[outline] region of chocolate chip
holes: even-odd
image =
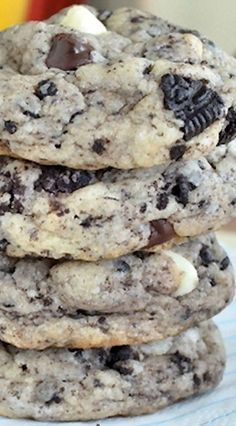
[[[148,245],[144,248],[150,248],[156,245],[162,244],[177,236],[171,223],[164,219],[159,219],[161,220],[155,220],[150,222],[150,233]]]
[[[55,96],[58,92],[58,90],[54,82],[53,82],[49,80],[42,80],[41,83],[40,81],[35,89],[35,90],[34,94],[41,100],[48,96]]]
[[[223,271],[228,268],[228,267],[230,264],[230,260],[228,256],[227,256],[221,261],[220,266],[220,270]]]
[[[77,190],[86,186],[91,182],[92,178],[91,172],[83,171],[77,171],[72,169],[66,168],[59,166],[50,166],[46,167],[41,165],[41,174],[34,186],[35,190],[40,191],[44,190],[55,195],[59,193],[71,193]]]
[[[161,194],[158,198],[157,202],[156,207],[158,210],[164,210],[167,206],[169,201],[168,196],[166,193],[162,193],[164,194]]]
[[[121,272],[126,273],[130,272],[131,269],[129,264],[127,262],[120,260],[119,259],[116,263],[116,268],[117,272]]]
[[[176,181],[176,185],[172,188],[171,192],[175,197],[177,201],[185,206],[186,206],[189,200],[189,192],[194,190],[195,188],[196,190],[196,186],[190,182],[188,180],[185,176],[181,174],[182,175],[177,176]]]
[[[224,129],[220,132],[219,139],[219,145],[222,144],[226,144],[235,138],[236,134],[236,111],[231,107],[228,112],[227,116],[226,117],[226,125]]]
[[[4,128],[7,132],[8,130],[8,133],[13,134],[17,131],[17,126],[15,122],[10,120],[6,120],[5,122],[4,120]]]
[[[110,143],[110,141],[108,139],[104,138],[100,138],[95,140],[92,146],[92,150],[99,155],[102,155],[106,150],[106,144]]]
[[[191,366],[192,362],[190,358],[185,356],[178,351],[176,351],[175,354],[171,355],[171,362],[172,362],[177,365],[178,368],[181,375],[187,373],[191,371]]]
[[[202,263],[204,266],[208,266],[210,263],[214,262],[214,257],[211,251],[208,246],[203,246],[200,251],[199,254],[201,258],[202,262]]]
[[[179,160],[183,156],[186,151],[187,148],[186,145],[182,144],[175,144],[170,150],[170,159],[173,160]]]
[[[58,68],[64,71],[75,70],[80,66],[88,64],[92,62],[91,53],[93,49],[91,45],[85,42],[71,34],[61,33],[54,36],[52,40],[52,44],[48,56],[46,60],[46,64],[48,68]]]
[[[183,120],[184,124],[183,128],[181,128],[184,134],[184,140],[187,141],[193,137],[200,134],[208,127],[218,119],[222,118],[224,114],[224,102],[218,94],[207,86],[205,82],[200,80],[194,80],[190,78],[180,76],[176,74],[166,74],[162,76],[160,86],[164,94],[164,107],[174,112],[176,118]]]

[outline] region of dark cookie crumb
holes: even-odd
[[[116,268],[117,272],[121,272],[126,273],[130,272],[131,268],[130,266],[127,262],[120,260],[119,259],[116,263]]]
[[[105,138],[101,138],[96,140],[95,140],[92,146],[92,150],[99,155],[102,155],[106,150],[106,145],[111,142],[107,139]]]
[[[62,400],[63,399],[56,394],[54,394],[50,400],[49,400],[45,403],[48,407],[49,406],[54,403],[56,404],[60,404]]]
[[[156,207],[158,210],[163,210],[167,207],[169,200],[168,195],[166,193],[162,193],[164,194],[161,194],[158,198],[157,202]]]
[[[41,83],[40,81],[35,89],[35,90],[34,94],[41,100],[48,96],[55,96],[58,92],[58,90],[54,82],[53,82],[49,80],[42,80]]]
[[[184,134],[184,140],[187,141],[203,132],[208,127],[218,119],[223,117],[225,109],[223,100],[221,98],[216,92],[209,88],[207,86],[205,82],[199,80],[195,80],[174,74],[166,74],[162,76],[160,86],[164,94],[164,107],[174,112],[176,118],[183,120],[184,124],[183,128],[181,128]]]
[[[140,207],[140,213],[145,213],[147,209],[147,204],[146,203],[142,203]]]
[[[171,361],[175,364],[176,364],[178,368],[181,375],[187,373],[191,371],[191,366],[192,362],[190,358],[182,354],[178,351],[175,354],[171,355]]]
[[[228,256],[227,256],[221,261],[220,266],[220,270],[223,271],[227,269],[230,264],[230,260]]]
[[[199,254],[202,261],[202,263],[204,266],[208,266],[210,263],[214,262],[214,257],[211,251],[208,246],[203,246],[201,249]]]
[[[4,120],[4,128],[8,133],[12,134],[16,133],[17,129],[17,126],[15,122],[10,120],[6,120],[5,122]]]
[[[186,145],[182,144],[175,144],[170,150],[170,159],[173,160],[179,160],[183,156],[186,151],[187,148]]]

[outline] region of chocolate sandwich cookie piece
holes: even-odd
[[[27,255],[49,257],[57,259],[64,258],[93,261],[114,258],[142,249],[151,250],[160,250],[175,245],[187,237],[192,237],[217,229],[235,213],[236,187],[236,140],[220,144],[208,159],[204,158],[197,160],[179,161],[172,165],[128,171],[109,169],[96,172],[70,169],[59,166],[39,166],[32,163],[6,158],[1,158],[0,175],[0,240],[4,241],[3,247],[6,254],[11,256],[22,257]]]
[[[70,421],[99,419],[118,415],[127,416],[154,412],[185,398],[205,392],[215,387],[222,378],[225,364],[225,354],[221,336],[213,323],[209,322],[187,331],[174,338],[168,339],[158,343],[135,346],[116,346],[109,349],[90,350],[54,349],[43,351],[19,350],[9,345],[0,344],[0,415],[17,418],[29,418],[45,421]]]
[[[0,259],[0,340],[10,343],[20,348],[43,349],[53,346],[62,347],[88,348],[118,345],[134,344],[167,338],[212,317],[226,307],[234,295],[234,276],[229,259],[212,234],[159,253],[151,253],[139,252],[110,261],[102,261],[93,263],[74,261],[64,261],[56,262],[51,260],[31,259],[19,260],[2,255]]]
[[[223,140],[232,140],[235,136],[235,125],[228,127],[228,119],[236,109],[236,61],[197,33],[174,26],[152,15],[130,8],[123,8],[113,12],[101,14],[94,9],[75,6],[44,22],[32,22],[8,29],[1,33],[0,52],[0,67],[2,60],[3,68],[0,73],[0,88],[3,101],[0,106],[0,154],[31,160],[41,164],[59,165],[85,170],[111,167],[122,169],[146,168],[161,164],[174,162],[182,158],[198,158],[212,151],[224,133]]]

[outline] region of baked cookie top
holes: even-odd
[[[0,112],[0,154],[19,157],[43,164],[62,165],[77,169],[99,169],[109,166],[122,169],[148,167],[177,160],[182,157],[198,157],[210,152],[225,135],[225,129],[230,124],[231,133],[227,130],[227,138],[233,138],[235,133],[236,61],[196,32],[172,25],[153,15],[130,8],[119,9],[114,12],[102,12],[80,6],[75,6],[56,15],[46,22],[32,22],[8,29],[0,33],[0,91],[1,95]]]

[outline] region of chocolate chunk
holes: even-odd
[[[22,364],[24,365],[21,365],[21,368],[23,372],[27,371],[28,368],[26,364]]]
[[[4,129],[9,132],[8,133],[12,134],[16,133],[17,129],[17,126],[15,122],[10,120],[6,120],[5,122],[4,120]]]
[[[172,355],[171,356],[171,362],[172,362],[177,365],[178,368],[181,375],[187,373],[191,371],[191,366],[192,362],[190,358],[182,354],[178,351],[177,351]]]
[[[214,262],[214,257],[211,251],[208,246],[203,246],[200,251],[199,254],[202,261],[202,264],[207,267],[209,264]]]
[[[221,261],[220,266],[220,270],[223,271],[228,268],[229,264],[230,266],[230,261],[228,256],[227,256]]]
[[[168,196],[166,193],[162,193],[164,194],[161,194],[158,198],[157,202],[156,207],[158,210],[164,210],[167,206],[169,201]]]
[[[180,76],[176,74],[166,74],[162,76],[160,86],[164,94],[164,107],[174,112],[176,118],[183,120],[184,124],[183,128],[181,128],[184,134],[184,140],[187,141],[203,132],[208,127],[218,119],[223,117],[225,109],[223,100],[221,98],[216,92],[209,88],[207,86],[205,82],[200,80],[194,80],[190,78]]]
[[[164,219],[158,219],[160,220],[155,220],[151,222],[150,223],[150,228],[151,232],[150,233],[148,245],[144,248],[150,248],[156,245],[162,244],[170,240],[175,237],[176,237],[176,234],[174,230],[173,225],[166,220]]]
[[[175,144],[170,150],[170,159],[173,160],[179,160],[183,156],[186,151],[186,145],[182,144]]]
[[[64,71],[75,70],[80,66],[88,64],[92,62],[91,53],[93,49],[91,45],[85,42],[71,34],[61,33],[54,36],[52,40],[52,44],[48,56],[46,60],[46,64],[48,68],[58,68]]]
[[[41,100],[42,100],[46,97],[51,96],[55,96],[58,92],[58,90],[54,82],[53,82],[49,80],[42,80],[41,83],[40,81],[35,89],[35,90],[34,94]]]
[[[86,171],[77,171],[73,169],[66,168],[59,166],[51,166],[49,167],[41,166],[42,173],[36,182],[34,186],[35,190],[40,191],[44,190],[55,195],[59,193],[71,193],[75,191],[88,185],[92,179],[92,174]]]
[[[181,174],[182,175],[177,176],[176,181],[176,185],[172,188],[171,192],[175,197],[177,201],[185,206],[186,206],[189,200],[189,192],[194,190],[195,188],[196,190],[196,186],[190,182],[189,182],[185,176]]]
[[[107,145],[110,141],[108,139],[104,138],[100,138],[100,139],[95,140],[92,146],[92,150],[99,155],[102,155],[106,150],[106,143]]]
[[[226,117],[226,123],[227,123],[225,127],[220,133],[219,137],[219,141],[218,145],[222,144],[226,144],[235,138],[236,134],[236,111],[231,107],[228,112],[227,116]]]

